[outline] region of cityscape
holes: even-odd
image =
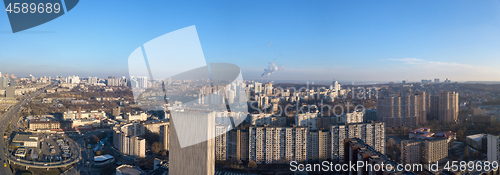
[[[497,162],[499,157],[500,138],[498,92],[498,85],[460,83],[447,80],[440,82],[437,78],[433,81],[409,82],[405,81],[366,85],[343,85],[334,80],[330,86],[305,84],[276,84],[259,80],[231,83],[226,86],[200,86],[201,80],[164,80],[170,87],[166,92],[179,93],[189,87],[198,87],[197,100],[188,107],[181,101],[168,99],[161,109],[143,110],[133,98],[132,87],[149,88],[160,86],[153,81],[147,81],[146,77],[118,78],[111,76],[106,78],[69,76],[65,77],[17,77],[12,73],[4,73],[0,78],[0,86],[3,137],[3,173],[26,172],[48,174],[166,174],[175,170],[175,161],[190,161],[180,159],[184,148],[179,147],[181,130],[173,131],[172,115],[200,115],[216,134],[202,143],[204,152],[214,155],[203,157],[207,165],[213,168],[203,169],[197,164],[190,166],[190,172],[213,174],[323,174],[325,170],[330,174],[358,173],[391,174],[452,174],[458,172],[472,174],[496,173],[498,168],[493,162]],[[249,107],[247,113],[222,110],[202,110],[214,104],[234,103],[245,97]],[[352,169],[338,171],[336,165],[361,161],[371,165],[393,165],[393,170],[369,170],[358,164]],[[484,167],[481,171],[476,169],[455,170],[447,163],[458,160],[471,162]],[[244,88],[244,96],[235,95],[240,86]],[[233,123],[239,119],[243,120],[238,126]],[[224,94],[221,98],[210,94]],[[398,165],[411,166],[397,169]],[[314,164],[322,165],[319,170]],[[155,91],[143,91],[150,94]]]

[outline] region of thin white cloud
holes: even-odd
[[[409,62],[419,62],[424,61],[426,60],[415,58],[402,58],[400,59],[388,59],[386,60],[394,61]]]
[[[269,47],[273,44],[273,41],[272,41],[266,46]]]
[[[455,79],[453,80],[460,81],[498,81],[500,76],[500,71],[490,67],[478,66],[453,62],[430,61],[421,59],[413,58],[404,58],[400,59],[386,59],[390,61],[399,62],[404,65],[400,65],[405,68],[405,71],[400,73],[407,78],[416,80],[421,79],[432,78],[437,77]]]

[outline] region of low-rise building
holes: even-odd
[[[116,168],[116,175],[144,175],[146,174],[143,170],[136,166],[126,165],[122,165]]]
[[[144,112],[134,111],[136,112],[124,114],[124,119],[130,121],[128,122],[135,121],[146,121],[147,119],[147,114]]]
[[[16,134],[13,139],[12,142],[13,146],[26,147],[37,147],[38,145],[38,136],[36,136],[29,134]]]
[[[46,120],[34,119],[29,121],[29,129],[32,131],[42,130],[61,129],[68,129],[72,128],[72,121],[60,121]]]
[[[276,116],[273,114],[269,114],[261,113],[259,114],[251,114],[250,116],[251,120],[251,124],[255,126],[261,126],[265,125],[276,126],[284,126],[286,123],[286,117]]]
[[[471,135],[466,137],[466,141],[467,145],[477,150],[482,150],[484,149],[483,146],[486,147],[486,145],[483,145],[483,139],[486,139],[486,134],[474,134],[476,135]]]

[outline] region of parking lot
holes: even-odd
[[[20,146],[12,150],[13,155],[18,159],[21,159],[30,161],[49,162],[57,162],[62,161],[71,157],[71,152],[68,144],[69,142],[68,138],[64,134],[44,133],[40,133],[31,136],[31,138],[36,137],[38,141],[36,147],[26,147]]]

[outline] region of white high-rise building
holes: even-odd
[[[262,91],[262,83],[256,82],[255,83],[255,87],[254,85],[255,93],[256,94],[260,94]]]
[[[72,75],[74,76],[69,76],[66,81],[67,83],[78,84],[80,83],[80,78],[77,76]]]
[[[341,90],[341,86],[339,82],[338,84],[338,81],[334,81],[333,84],[334,90],[338,92],[339,91]]]
[[[491,162],[500,160],[500,136],[497,136],[488,134],[487,137],[487,161]]]
[[[6,77],[0,77],[0,88],[4,88],[8,86],[8,78]]]
[[[98,83],[98,78],[96,77],[88,77],[88,84],[91,85]]]
[[[148,81],[147,79],[149,78],[145,77],[137,77],[138,87],[143,88],[148,88]]]
[[[170,126],[171,125],[168,124],[160,126],[159,134],[160,136],[160,140],[159,138],[160,143],[162,143],[164,151],[165,150],[169,150],[169,142],[170,130]]]
[[[131,84],[130,82],[132,88],[138,88],[139,86],[139,84],[137,80],[136,79],[132,79],[130,80]]]
[[[249,159],[255,161],[259,164],[264,163],[270,164],[277,163],[287,163],[292,161],[296,161],[298,162],[307,160],[307,146],[308,129],[304,127],[249,127]]]
[[[131,124],[122,125],[124,126],[117,125],[112,129],[114,130],[113,137],[113,143],[114,147],[118,149],[123,154],[132,156],[141,157],[141,158],[145,157],[146,143],[145,139],[139,137],[140,130],[140,126],[136,123],[129,123]]]

